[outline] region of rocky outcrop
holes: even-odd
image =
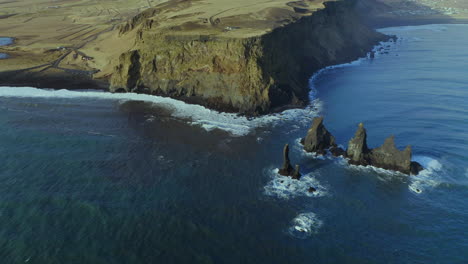
[[[394,136],[387,138],[382,146],[374,149],[369,149],[367,143],[367,133],[363,123],[360,123],[354,137],[349,141],[347,151],[337,147],[334,136],[327,130],[323,124],[323,117],[315,117],[311,127],[308,131],[306,137],[301,141],[306,151],[324,154],[328,151],[334,156],[342,156],[348,159],[348,163],[353,165],[372,166],[389,170],[398,171],[407,174],[416,175],[424,169],[419,163],[412,161],[412,151],[411,146],[406,147],[402,152],[395,147]]]
[[[140,57],[138,50],[134,50],[120,55],[120,60],[122,63],[116,66],[115,70],[117,74],[115,74],[111,77],[113,77],[112,82],[119,82],[125,84],[121,87],[129,87],[138,89],[138,84],[140,77],[141,72]],[[128,91],[124,88],[123,88],[113,90],[116,92],[123,92]]]
[[[347,62],[363,56],[378,42],[388,38],[362,24],[352,7],[352,1],[332,1],[324,3],[325,8],[309,14],[295,15],[288,22],[258,35],[227,37],[217,34],[196,34],[192,32],[212,32],[216,26],[191,22],[165,29],[150,25],[158,25],[158,15],[166,11],[147,11],[121,27],[120,32],[123,38],[130,32],[135,32],[135,44],[126,55],[121,56],[111,73],[111,91],[144,91],[156,95],[169,96],[186,101],[200,104],[223,111],[239,112],[245,114],[261,114],[270,112],[285,106],[301,106],[308,101],[308,78],[316,71],[327,66]]]
[[[302,140],[304,148],[307,152],[314,152],[320,154],[325,154],[327,150],[333,147],[336,147],[335,139],[331,133],[327,130],[323,124],[323,117],[315,117],[312,123],[311,127],[308,131],[306,137]]]
[[[407,146],[402,152],[395,146],[394,135],[387,138],[382,146],[374,149],[369,149],[367,146],[367,134],[363,124],[360,123],[355,135],[348,144],[347,155],[350,164],[367,166],[369,165],[389,170],[397,171],[406,174],[410,174],[417,175],[423,168],[419,163],[411,161],[412,157],[412,151],[411,146]]]
[[[289,176],[295,179],[299,180],[301,176],[300,172],[300,168],[299,165],[296,165],[294,169],[292,166],[289,157],[289,146],[290,145],[286,144],[283,150],[283,165],[281,169],[280,169],[278,173],[281,175],[285,176]]]
[[[368,156],[369,150],[367,146],[367,133],[364,127],[363,123],[360,123],[358,128],[355,134],[354,138],[351,139],[348,144],[348,148],[346,152],[346,155],[349,160],[349,163],[356,165],[369,165]]]
[[[296,164],[295,169],[292,175],[291,176],[293,179],[300,180],[300,179],[302,175],[300,173],[300,167],[301,166],[297,165]]]
[[[411,165],[412,151],[411,146],[407,146],[403,151],[398,150],[395,145],[394,136],[389,136],[391,137],[387,138],[382,146],[374,149],[371,151],[369,156],[370,160],[370,164],[377,167],[389,170],[399,171],[407,174],[411,174]]]
[[[341,157],[339,156],[345,157],[346,155],[346,151],[339,147],[333,147],[329,149],[330,153],[334,156],[337,157]]]
[[[410,167],[410,171],[411,169],[410,174],[413,175],[418,175],[419,173],[420,172],[424,170],[424,168],[420,163],[413,161],[412,160]]]

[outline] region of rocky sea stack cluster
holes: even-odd
[[[305,151],[310,152],[314,152],[318,154],[325,154],[329,151],[333,156],[343,156],[348,159],[349,164],[367,166],[372,166],[388,170],[396,171],[410,175],[417,175],[423,168],[419,163],[412,161],[412,150],[411,146],[407,146],[403,151],[399,150],[395,145],[394,136],[387,138],[382,146],[374,149],[367,148],[367,133],[363,123],[359,125],[354,137],[350,140],[346,151],[338,147],[332,134],[327,130],[323,124],[323,117],[315,117],[312,124],[306,136],[302,141]]]
[[[354,137],[349,141],[347,150],[340,148],[336,143],[334,136],[327,130],[323,124],[323,117],[316,117],[313,121],[311,127],[308,131],[306,137],[301,140],[305,151],[322,155],[329,153],[336,157],[342,156],[347,159],[349,164],[365,166],[373,166],[379,168],[400,172],[409,175],[416,175],[424,169],[421,164],[412,161],[412,150],[411,146],[407,146],[404,150],[399,150],[395,144],[394,136],[391,136],[386,139],[382,146],[372,149],[367,146],[367,133],[363,123],[360,123]],[[289,158],[289,146],[286,145],[283,152],[284,160],[283,167],[279,170],[279,174],[286,176],[290,176],[295,179],[300,179],[299,164],[294,169],[291,165]]]
[[[398,171],[405,174],[417,175],[423,168],[419,163],[412,161],[412,150],[411,146],[407,146],[402,152],[395,146],[394,135],[387,138],[382,146],[374,149],[369,149],[367,145],[367,134],[363,124],[360,123],[354,137],[349,141],[346,156],[349,160],[349,163],[354,165],[373,166],[389,170]]]

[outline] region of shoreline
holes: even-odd
[[[158,105],[159,104],[167,105],[173,117],[181,118],[182,120],[193,119],[186,125],[199,125],[208,132],[214,127],[235,137],[248,135],[257,128],[261,127],[274,121],[286,120],[300,118],[311,119],[319,114],[320,104],[315,104],[317,91],[312,84],[317,77],[328,70],[337,68],[358,66],[361,61],[369,60],[369,52],[364,57],[360,57],[352,61],[328,66],[320,69],[310,76],[308,80],[308,91],[309,103],[305,104],[301,107],[290,105],[284,106],[267,114],[254,116],[252,115],[243,115],[236,112],[219,111],[196,103],[192,103],[174,98],[162,96],[156,96],[140,93],[112,93],[104,90],[99,90],[96,92],[103,92],[104,96],[113,100],[122,100],[130,102],[136,102],[140,101]],[[71,92],[77,92],[90,90],[83,88],[81,89],[49,89],[52,91],[63,90]],[[375,44],[370,51],[374,50],[390,42],[390,40]],[[198,112],[203,111],[207,115],[212,117],[203,118],[198,114],[188,112]],[[234,128],[222,126],[217,128],[218,123],[234,125]],[[102,94],[94,97],[88,94],[79,97],[84,98],[88,96],[95,98],[102,98]],[[244,127],[241,131],[237,131],[236,125]],[[36,88],[41,90],[43,88],[31,87],[26,88]],[[174,113],[173,109],[178,109]]]
[[[12,70],[13,71],[0,72],[0,86],[19,87],[30,87],[42,89],[50,89],[59,90],[63,89],[70,90],[98,90],[107,92],[111,92],[109,79],[94,79],[92,74],[87,72],[78,70],[74,71],[65,71],[52,73],[46,72],[42,68],[48,65],[40,65],[36,67],[39,71],[29,71],[32,69]],[[238,109],[217,103],[215,100],[208,100],[200,96],[166,96],[162,94],[153,94],[146,92],[137,92],[137,94],[146,94],[170,98],[189,104],[198,105],[209,108],[208,109],[226,113],[236,113],[248,117],[262,116],[277,113],[291,109],[304,109],[310,104],[310,100],[303,101],[301,100],[295,102],[274,107],[267,112],[259,114],[239,113]],[[420,19],[384,19],[372,22],[370,26],[377,32],[380,28],[407,26],[445,24],[468,24],[468,19],[464,20],[456,19],[439,19],[429,18],[424,20]],[[331,67],[335,67],[352,63],[363,58],[363,56],[349,56],[354,58],[341,63],[323,67],[313,72],[308,79],[309,80],[321,72]],[[387,40],[383,40],[373,46],[365,52],[370,52],[382,42]],[[14,37],[12,43],[7,46],[14,45]],[[308,86],[307,98],[309,95],[309,84]],[[389,39],[394,36],[385,36]],[[14,56],[11,56],[5,60],[11,59]],[[339,58],[338,61],[343,60]]]
[[[310,10],[305,14],[280,5],[280,18],[294,14],[294,19],[280,20],[275,12],[265,14],[270,24],[263,23],[262,16],[252,18],[250,26],[254,26],[255,31],[246,25],[230,31],[222,30],[224,26],[215,26],[190,18],[179,17],[184,24],[186,20],[201,25],[167,31],[165,26],[150,27],[169,20],[155,16],[159,9],[149,9],[136,17],[144,20],[127,22],[134,26],[109,33],[106,37],[81,50],[59,44],[43,52],[30,53],[20,47],[3,49],[12,54],[12,59],[4,64],[4,72],[0,73],[0,85],[11,86],[26,86],[57,89],[97,89],[114,92],[133,92],[170,97],[192,104],[196,104],[220,111],[255,116],[276,112],[286,109],[304,107],[308,102],[308,79],[317,71],[327,66],[349,62],[365,55],[374,45],[388,37],[373,30],[361,22],[351,3],[346,1],[327,1],[310,4]],[[232,20],[226,19],[227,26],[243,22],[241,15],[252,10],[243,10]],[[116,50],[106,49],[114,41],[123,41],[123,47]],[[180,6],[181,10],[191,10],[189,6]],[[206,38],[211,35],[224,37]],[[172,7],[161,7],[172,11]]]

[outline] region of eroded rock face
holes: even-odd
[[[336,146],[335,139],[323,124],[323,117],[315,117],[311,127],[308,131],[306,138],[301,141],[306,151],[324,154],[329,150],[334,157],[342,156],[348,158],[348,164],[367,166],[370,165],[384,169],[398,171],[407,174],[416,175],[424,169],[419,163],[412,161],[412,151],[411,146],[407,146],[402,152],[396,146],[394,140],[394,135],[387,138],[382,146],[374,149],[369,149],[367,145],[367,133],[363,123],[360,123],[354,137],[349,142],[347,152]],[[292,167],[289,163],[289,158],[287,158],[288,166],[283,168],[284,171],[291,171]]]
[[[297,166],[294,168],[292,166],[289,157],[289,146],[290,145],[286,144],[283,150],[283,165],[281,169],[279,170],[279,174],[285,176],[290,176],[294,179],[300,180],[301,175],[299,171],[300,169],[299,165],[295,165]]]
[[[332,147],[331,149],[330,147],[330,152],[333,156],[338,157],[342,156],[345,157],[346,155],[346,151],[339,147]]]
[[[294,179],[299,180],[300,180],[300,179],[302,175],[300,173],[300,167],[301,166],[297,165],[296,164],[295,169],[291,177]]]
[[[363,123],[360,123],[354,137],[349,141],[348,146],[347,152],[346,154],[349,159],[349,163],[356,165],[365,165],[363,166],[369,165],[368,156],[369,150],[367,146],[367,133],[364,127]]]
[[[411,162],[411,175],[418,175],[419,173],[420,172],[424,170],[424,168],[420,163],[416,162],[412,161],[414,162]]]
[[[362,24],[357,14],[353,12],[353,5],[347,1],[326,2],[326,8],[318,10],[270,30],[260,31],[263,33],[239,35],[243,31],[242,27],[231,32],[218,33],[216,26],[198,20],[176,26],[168,27],[164,26],[167,21],[164,14],[176,8],[174,3],[157,10],[147,10],[121,27],[119,32],[120,38],[125,39],[134,34],[135,40],[131,42],[130,51],[120,56],[106,76],[110,76],[110,90],[142,92],[171,97],[223,111],[236,112],[250,115],[267,113],[285,107],[294,107],[303,106],[308,100],[308,81],[311,74],[324,67],[350,61],[363,56],[377,43],[387,39],[387,37]],[[178,1],[177,9],[190,8],[192,1]],[[229,23],[243,23],[244,17],[230,18]],[[257,25],[266,23],[262,20]]]
[[[331,133],[327,130],[323,124],[323,117],[315,117],[311,127],[308,131],[306,136],[303,141],[304,149],[308,152],[315,152],[319,154],[325,154],[328,149],[332,147],[336,147],[335,139]]]
[[[406,174],[410,174],[411,170],[411,165],[412,151],[411,146],[407,146],[403,151],[398,150],[395,145],[394,136],[389,136],[391,137],[387,138],[382,146],[374,149],[370,153],[370,164],[377,167],[389,170],[399,171]]]

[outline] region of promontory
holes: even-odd
[[[309,91],[308,80],[314,72],[326,66],[347,62],[366,55],[375,44],[388,38],[362,22],[356,8],[356,0],[303,0],[299,1],[277,0],[252,1],[244,0],[171,0],[167,1],[135,0],[76,0],[28,0],[24,1],[0,1],[0,37],[11,37],[15,41],[12,45],[0,47],[0,53],[8,54],[8,59],[0,59],[0,85],[21,86],[68,89],[107,89],[111,92],[134,92],[171,97],[221,110],[246,114],[261,114],[307,104]]]

